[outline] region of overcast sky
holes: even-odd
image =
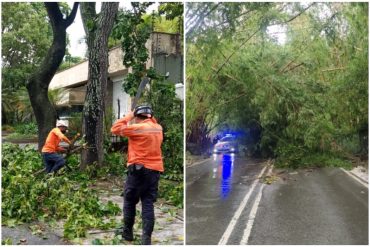
[[[85,33],[84,31],[80,13],[80,7],[79,9],[74,22],[71,26],[68,27],[67,32],[69,37],[70,43],[68,49],[71,55],[74,56],[84,57],[86,52],[87,47],[84,40]],[[129,9],[131,9],[131,2],[127,1],[124,1],[119,4],[120,8]],[[151,14],[152,10],[157,10],[158,6],[158,2],[157,2],[149,7],[147,12]],[[97,1],[96,7],[96,11],[99,12],[101,7],[101,3]],[[72,10],[73,7],[73,2],[68,2],[69,5]]]

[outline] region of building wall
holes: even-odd
[[[60,72],[55,75],[52,80],[50,84],[49,88],[52,89],[67,87],[72,87],[73,85],[86,83],[88,78],[88,61],[84,61],[70,68]],[[177,36],[163,33],[153,33],[150,39],[147,41],[146,46],[150,55],[153,49],[153,54],[178,54]],[[123,52],[120,47],[114,47],[109,52],[109,63],[108,72],[110,76],[115,76],[127,73],[128,69],[122,64]],[[147,62],[147,67],[153,66],[154,63],[150,57]]]
[[[169,76],[168,80],[174,83],[175,83],[176,93],[177,97],[181,99],[182,100],[184,99],[184,95],[183,72],[183,56],[180,54],[171,54],[167,55],[163,54],[158,54],[153,57],[155,70],[156,69],[160,74],[164,75],[168,72],[169,72]]]
[[[147,62],[147,68],[153,66],[164,76],[168,71],[170,74],[168,79],[176,84],[176,92],[179,98],[183,99],[183,58],[178,35],[174,35],[163,33],[152,33],[151,37],[146,44],[150,56],[154,57],[150,57]],[[123,91],[122,86],[123,78],[129,71],[122,63],[123,53],[120,47],[114,47],[109,52],[109,65],[108,70],[109,78],[107,86],[106,99],[106,109],[112,107],[115,117],[118,117],[118,104],[117,99],[120,99],[120,118],[130,110],[131,100],[130,96]],[[52,80],[49,87],[50,89],[63,88],[74,88],[86,85],[88,77],[88,61],[84,61],[70,68],[56,74]],[[68,94],[68,96],[63,103],[66,105],[73,105],[71,94]],[[85,97],[84,96],[79,100],[83,102]]]
[[[181,83],[179,83],[175,85],[176,95],[179,99],[184,100],[184,85]]]
[[[84,61],[70,68],[55,74],[49,86],[50,89],[54,89],[67,87],[74,84],[87,81],[88,73],[88,62]]]
[[[179,83],[183,83],[183,69],[182,62],[183,64],[182,55],[178,55],[172,54],[168,55],[162,54],[160,54],[153,57],[154,61],[154,67],[160,74],[164,75],[168,72],[169,72],[169,76],[168,80],[175,83],[175,84]]]
[[[131,109],[131,99],[129,95],[123,91],[122,85],[124,77],[125,76],[120,76],[113,79],[112,78],[113,84],[112,82],[113,94],[112,101],[113,110],[115,118],[118,118],[118,114],[119,114],[119,118],[127,114]],[[118,106],[118,102],[120,106],[119,108]]]
[[[64,106],[79,105],[83,105],[84,103],[85,98],[86,94],[86,87],[84,84],[83,86],[72,88],[64,89],[60,94],[58,101],[56,102],[58,106]]]
[[[180,36],[176,34],[169,34],[157,32],[153,32],[149,41],[152,45],[153,50],[153,54],[176,54],[178,55],[182,53],[181,47],[180,44]]]

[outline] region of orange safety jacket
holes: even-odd
[[[42,152],[45,153],[53,153],[64,150],[64,148],[60,147],[59,146],[59,145],[61,141],[62,140],[70,144],[71,143],[69,139],[64,135],[58,127],[56,127],[51,130],[42,149]]]
[[[128,137],[128,160],[127,165],[136,164],[142,164],[145,168],[153,170],[162,172],[164,171],[163,164],[161,149],[161,145],[163,140],[163,133],[161,125],[160,126],[154,118],[149,118],[144,120],[140,123],[129,125],[127,123],[131,120],[131,116],[125,116],[124,118],[120,119],[114,123],[111,129],[111,132],[116,135]]]

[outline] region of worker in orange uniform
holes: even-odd
[[[124,117],[115,122],[111,128],[111,132],[116,135],[128,137],[128,160],[127,164],[128,168],[127,179],[124,194],[124,205],[123,209],[124,215],[124,224],[122,236],[126,241],[133,241],[133,227],[135,219],[136,205],[141,199],[142,207],[142,225],[143,229],[142,238],[142,245],[151,245],[151,235],[153,231],[155,218],[154,213],[154,207],[153,203],[157,200],[158,185],[160,174],[164,171],[161,150],[161,146],[163,139],[162,127],[157,122],[153,116],[153,112],[150,106],[142,105],[135,108],[134,112],[130,112]]]
[[[65,148],[59,147],[60,142],[63,141],[68,142],[66,143],[71,144],[71,141],[64,135],[68,128],[68,123],[65,121],[59,120],[61,121],[57,121],[57,127],[52,129],[48,135],[45,143],[42,149],[42,156],[44,161],[45,167],[47,173],[56,172],[60,169],[65,165],[65,161],[62,155],[58,154],[58,152],[66,152]]]

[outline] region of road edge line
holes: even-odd
[[[256,186],[259,181],[259,178],[263,175],[265,171],[268,166],[266,165],[259,174],[257,178],[253,183],[251,188],[243,199],[241,203],[235,213],[228,225],[226,229],[218,243],[218,245],[226,245],[233,231],[238,220],[246,206]]]
[[[259,190],[258,194],[253,204],[252,208],[248,217],[247,223],[241,240],[240,245],[247,245],[248,243],[252,228],[253,228],[255,218],[256,218],[257,213],[260,202],[262,197],[262,194],[264,187],[267,185],[263,183]],[[267,175],[270,175],[271,174],[273,169],[273,165],[272,165],[267,173]]]
[[[211,158],[207,158],[207,159],[200,161],[194,163],[186,167],[186,169],[189,168],[199,165],[208,161],[212,159]]]
[[[341,170],[354,179],[361,184],[367,188],[368,188],[368,184],[363,181],[351,172],[344,170],[346,169],[340,168]]]

